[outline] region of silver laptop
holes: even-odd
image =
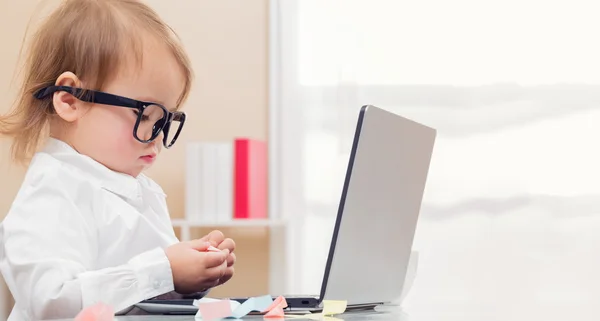
[[[297,308],[320,309],[323,300],[347,300],[349,307],[363,307],[393,303],[400,299],[402,294],[416,228],[436,136],[436,130],[390,112],[374,106],[363,106],[360,111],[331,243],[322,283],[320,295],[312,297],[285,297],[291,309]]]
[[[402,297],[417,222],[419,214],[436,136],[436,130],[390,112],[374,106],[363,106],[360,111],[327,261],[319,296],[284,296],[291,310],[321,310],[323,300],[347,300],[349,309],[370,307],[394,303]],[[180,301],[179,304],[191,305],[191,301]],[[231,298],[243,302],[247,298]]]

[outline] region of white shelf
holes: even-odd
[[[281,220],[265,219],[233,219],[229,221],[214,222],[198,221],[192,221],[184,219],[173,219],[171,222],[174,227],[190,228],[193,227],[270,227],[283,226],[285,222]]]

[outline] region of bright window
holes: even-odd
[[[596,1],[470,0],[381,1],[377,0],[281,1],[279,12],[278,38],[280,71],[279,140],[281,211],[294,219],[303,229],[294,236],[299,250],[295,270],[301,281],[292,282],[292,292],[318,293],[359,108],[365,104],[377,105],[439,129],[414,248],[420,252],[418,278],[405,305],[417,315],[432,313],[432,304],[442,314],[476,304],[472,315],[516,319],[532,311],[555,317],[560,309],[574,309],[569,316],[585,315],[600,296],[600,169],[600,31],[599,6]]]

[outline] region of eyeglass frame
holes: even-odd
[[[185,123],[186,115],[184,112],[171,112],[162,105],[154,102],[147,102],[99,91],[67,86],[47,86],[38,90],[33,94],[36,99],[42,99],[58,91],[63,91],[71,94],[81,101],[92,103],[137,109],[138,111],[136,122],[133,129],[133,135],[135,139],[142,143],[149,143],[153,141],[163,132],[163,146],[168,149],[174,145]],[[137,132],[139,125],[144,114],[144,110],[150,105],[159,106],[163,111],[164,116],[158,121],[163,120],[162,126],[156,133],[152,133],[151,137],[147,140],[143,140],[138,137]],[[173,120],[181,122],[179,127],[169,145],[167,143],[167,137]]]

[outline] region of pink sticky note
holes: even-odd
[[[287,302],[283,296],[278,296],[280,297],[276,298],[270,306],[262,312],[267,312],[267,316],[268,314],[268,313],[276,309],[280,309],[281,311],[282,316],[283,314],[283,309],[287,307]]]
[[[276,306],[264,315],[264,318],[284,318],[284,312],[282,307],[278,306]]]
[[[231,305],[229,300],[221,300],[213,302],[201,303],[200,302],[199,307],[202,319],[207,321],[212,320],[224,318],[228,317],[232,315]]]
[[[103,303],[99,303],[85,308],[76,316],[75,321],[110,321],[114,320],[114,311],[112,307],[107,305]]]
[[[217,248],[213,246],[209,246],[208,249],[208,251],[213,252],[219,252],[222,251]]]

